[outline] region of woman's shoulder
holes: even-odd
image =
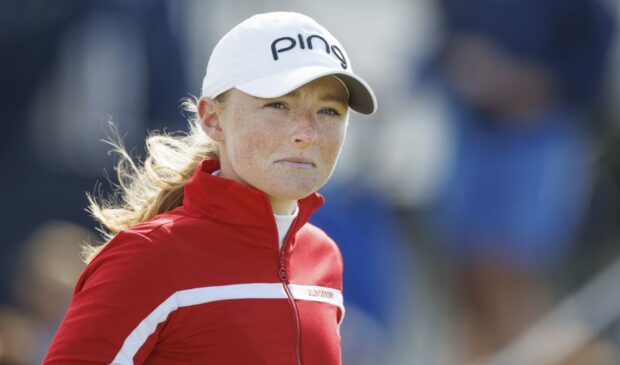
[[[188,231],[195,231],[205,227],[206,222],[204,218],[186,214],[183,210],[176,209],[156,216],[146,222],[140,223],[118,232],[102,249],[96,256],[94,261],[101,256],[105,256],[111,254],[119,254],[145,256],[143,255],[155,256],[159,256],[163,259],[174,254],[176,245],[179,241],[176,236],[187,236]]]
[[[335,241],[323,230],[317,226],[311,223],[306,223],[299,231],[297,235],[297,240],[301,240],[307,245],[317,246],[319,247],[331,249],[336,254],[340,255],[340,251]]]
[[[170,277],[161,273],[168,272],[167,257],[172,250],[166,249],[166,244],[171,238],[166,238],[167,234],[162,234],[165,224],[154,225],[148,222],[121,231],[115,235],[87,265],[76,285],[75,293],[79,292],[88,287],[96,287],[110,280],[130,287],[134,283],[141,282],[145,283],[154,278],[163,286],[170,286]]]
[[[332,238],[323,230],[317,226],[309,222],[305,224],[304,224],[301,229],[300,228],[299,234],[306,235],[318,240],[325,241],[329,241],[333,242]]]
[[[298,263],[305,262],[308,267],[315,267],[317,262],[323,263],[320,266],[328,269],[321,274],[332,279],[326,281],[332,283],[327,286],[341,289],[342,284],[343,262],[342,254],[336,242],[325,232],[320,228],[310,223],[306,223],[300,230],[296,236],[296,245],[294,249],[297,253],[299,258]],[[311,269],[316,275],[318,271]]]
[[[174,230],[176,225],[181,224],[185,217],[178,215],[162,214],[146,222],[141,223],[120,231],[107,243],[95,257],[92,263],[96,261],[101,261],[107,256],[123,255],[144,257],[159,256],[165,256],[166,248],[173,239]]]

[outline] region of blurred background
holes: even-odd
[[[67,306],[76,279],[83,267],[79,247],[85,242],[98,242],[97,225],[86,213],[86,192],[107,193],[114,160],[102,140],[111,133],[108,121],[113,121],[134,155],[140,158],[147,130],[186,130],[186,118],[180,110],[180,98],[198,94],[210,51],[223,33],[252,14],[286,9],[306,13],[328,28],[345,46],[355,70],[372,85],[379,98],[379,113],[368,119],[352,113],[349,134],[335,176],[322,190],[328,201],[312,220],[339,242],[345,259],[345,302],[348,312],[342,328],[344,365],[435,364],[526,364],[531,365],[620,364],[620,43],[617,20],[620,15],[619,0],[385,0],[381,1],[221,0],[1,0],[0,5],[0,119],[5,137],[0,145],[0,202],[4,207],[0,227],[0,365],[39,364]]]

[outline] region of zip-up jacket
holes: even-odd
[[[308,223],[310,216],[324,201],[316,192],[298,202],[299,211],[279,251],[277,230],[271,206],[264,192],[210,174],[220,167],[218,160],[203,160],[185,187],[182,206],[117,234],[85,269],[78,280],[68,311],[48,351],[44,364],[145,364],[154,365],[183,364],[206,365],[240,364],[299,365],[328,365],[341,363],[339,325],[344,315],[342,292],[342,258],[337,246],[323,231]]]

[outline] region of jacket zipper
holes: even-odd
[[[293,297],[288,286],[289,281],[288,275],[285,264],[284,257],[285,248],[287,245],[289,239],[290,233],[294,228],[293,225],[296,223],[294,222],[291,226],[285,238],[281,251],[279,255],[279,276],[282,283],[285,291],[287,295],[290,306],[293,314],[295,324],[296,336],[295,342],[296,344],[296,364],[301,365],[300,342],[301,332],[299,314]]]

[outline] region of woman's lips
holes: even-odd
[[[281,164],[289,167],[298,168],[311,168],[315,167],[315,165],[312,161],[307,159],[293,158],[285,158],[276,161],[277,164]]]

